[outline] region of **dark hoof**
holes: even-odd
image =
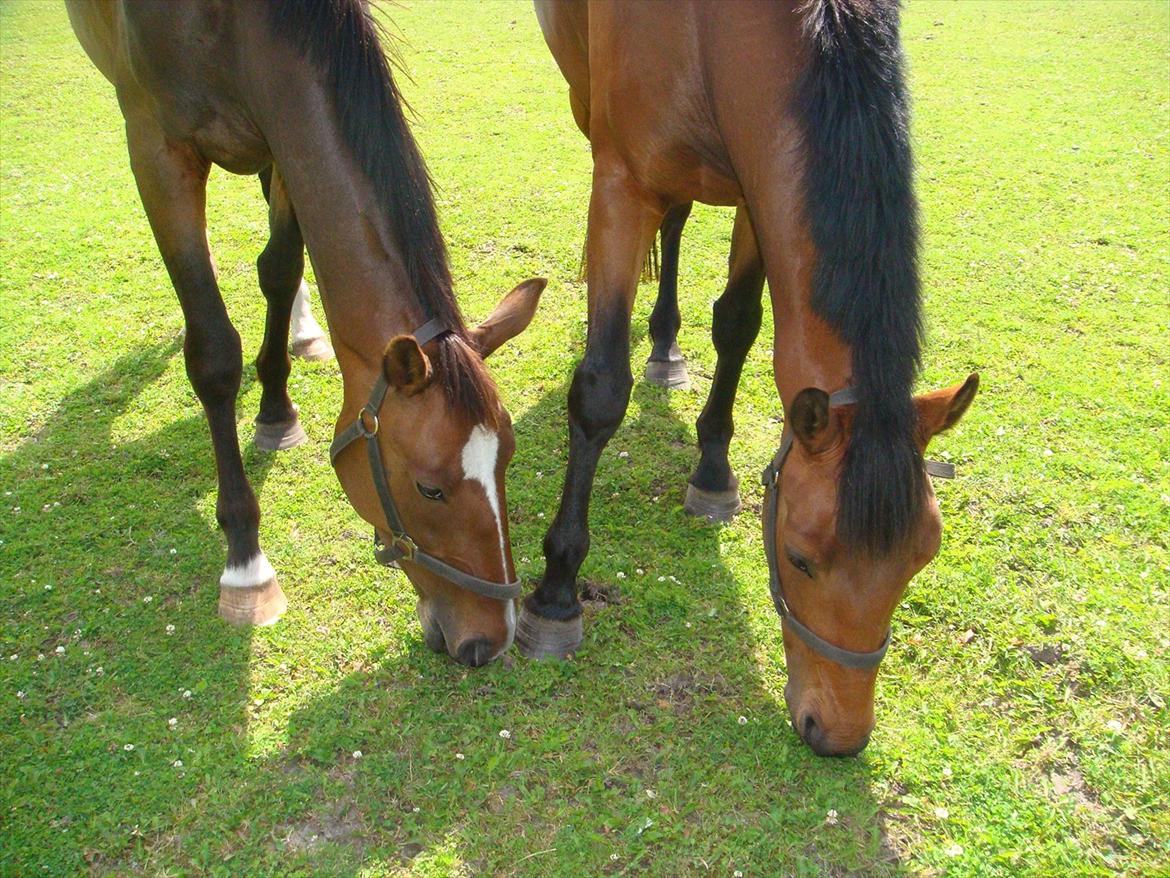
[[[647,382],[672,390],[687,390],[691,387],[685,359],[681,358],[669,360],[648,360],[645,367],[644,377]]]
[[[692,515],[704,517],[713,521],[728,523],[743,508],[737,487],[721,491],[706,491],[688,483],[684,511]]]
[[[255,422],[256,429],[254,443],[257,448],[264,451],[278,451],[290,449],[308,441],[307,435],[295,415],[293,420],[289,422],[269,423]]]
[[[334,351],[328,339],[323,336],[313,338],[294,341],[291,348],[293,356],[308,361],[324,361],[334,358]]]
[[[536,659],[552,658],[563,659],[578,649],[583,639],[583,623],[581,615],[565,621],[547,619],[536,614],[523,605],[518,618],[515,637],[515,643],[523,655]]]
[[[287,608],[287,601],[275,577],[258,586],[250,587],[220,586],[218,608],[219,616],[230,624],[237,626],[266,626],[275,623]]]

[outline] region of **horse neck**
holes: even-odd
[[[279,89],[279,109],[263,129],[278,172],[291,199],[314,269],[345,387],[346,409],[362,405],[380,368],[385,345],[394,335],[411,333],[426,320],[412,292],[406,266],[385,210],[381,208],[371,182],[357,166],[340,132],[333,109],[316,76],[309,74],[298,83]]]
[[[769,287],[772,291],[773,329],[773,359],[774,381],[785,410],[789,410],[795,396],[804,388],[815,387],[830,393],[844,388],[852,383],[852,351],[826,322],[814,313],[811,303],[811,288],[808,282],[779,283],[769,274]],[[793,262],[778,257],[768,260],[776,273],[782,274]]]

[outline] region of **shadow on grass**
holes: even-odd
[[[158,834],[145,845],[154,861],[258,873],[359,874],[375,866],[414,868],[423,874],[577,875],[638,873],[674,874],[740,867],[757,874],[900,874],[903,866],[885,843],[883,819],[870,789],[871,769],[865,759],[825,760],[813,756],[790,729],[785,708],[753,657],[759,652],[742,604],[745,590],[720,560],[721,527],[683,516],[680,505],[696,452],[674,453],[670,446],[687,445],[688,428],[671,411],[665,391],[638,382],[634,389],[635,415],[619,431],[599,466],[593,506],[593,550],[585,569],[586,641],[573,661],[536,663],[516,656],[472,672],[426,650],[417,628],[408,640],[378,646],[360,668],[290,714],[283,750],[246,763],[236,747],[222,757],[239,761],[239,784],[201,789],[197,812],[186,836],[219,855],[196,855],[171,832]],[[515,423],[519,449],[509,482],[516,548],[538,545],[564,473],[566,375]],[[825,827],[827,809],[839,810],[839,825]],[[535,558],[520,562],[529,572],[541,566]]]
[[[165,824],[171,811],[192,792],[192,785],[174,782],[173,760],[239,762],[247,750],[246,713],[252,632],[227,628],[216,616],[217,580],[226,553],[222,534],[199,506],[214,508],[215,470],[209,434],[201,411],[172,420],[158,418],[141,438],[119,441],[119,422],[140,409],[151,420],[158,382],[181,350],[181,338],[126,355],[63,398],[40,431],[0,460],[0,476],[19,515],[6,509],[2,556],[4,651],[19,657],[5,661],[3,669],[25,693],[19,717],[2,719],[6,816],[44,829],[40,837],[19,839],[0,859],[17,870],[102,871],[112,863],[107,854]],[[258,494],[273,458],[244,444],[245,467]],[[166,720],[183,711],[188,733],[178,735]],[[90,841],[86,846],[69,845],[78,834]],[[245,388],[253,382],[254,370],[246,369]]]
[[[865,759],[821,761],[792,732],[744,610],[745,590],[720,559],[722,528],[684,516],[680,506],[696,453],[664,390],[637,382],[630,416],[604,454],[593,493],[593,549],[585,569],[586,643],[572,662],[535,663],[516,656],[472,672],[426,650],[420,634],[376,648],[362,667],[290,714],[284,747],[263,758],[251,757],[249,682],[253,632],[227,628],[215,615],[214,577],[223,563],[223,537],[200,509],[216,491],[208,435],[201,413],[181,418],[138,440],[116,443],[116,423],[158,379],[180,348],[176,341],[129,356],[67,397],[39,436],[0,461],[29,509],[51,508],[4,548],[22,561],[6,625],[23,651],[47,654],[46,663],[22,662],[30,671],[23,715],[5,731],[22,757],[4,771],[10,809],[38,814],[45,828],[24,862],[35,867],[41,850],[59,867],[148,874],[171,868],[242,874],[356,874],[376,863],[447,875],[461,862],[475,874],[596,874],[698,872],[705,866],[791,873],[902,871],[887,849]],[[558,499],[566,441],[567,374],[517,421],[518,451],[509,485],[517,553],[538,545]],[[248,448],[245,466],[258,491],[273,460]],[[72,570],[67,580],[33,582],[35,570]],[[542,567],[537,549],[521,566],[532,578]],[[825,832],[826,809],[837,808],[842,825]],[[35,644],[26,639],[41,619],[52,623]],[[179,714],[183,727],[169,731],[166,717]],[[86,844],[63,842],[73,826]]]

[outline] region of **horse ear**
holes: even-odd
[[[794,434],[809,453],[814,454],[822,452],[836,440],[839,429],[839,422],[830,416],[830,395],[821,389],[809,387],[799,392],[793,401],[789,421]]]
[[[925,394],[915,398],[919,419],[919,438],[924,448],[933,436],[954,426],[962,417],[975,397],[979,384],[979,375],[973,372],[963,383]]]
[[[547,284],[547,278],[533,278],[519,284],[505,296],[486,319],[469,332],[469,340],[484,359],[504,343],[524,330],[532,320],[541,295]]]
[[[412,335],[399,335],[390,340],[384,352],[383,361],[383,372],[389,385],[404,395],[414,395],[426,388],[431,380],[432,374],[431,363]]]

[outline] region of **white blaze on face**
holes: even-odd
[[[468,440],[462,451],[462,464],[465,478],[479,482],[484,490],[496,521],[498,532],[503,578],[507,580],[506,548],[495,475],[499,446],[499,436],[481,424],[472,429]]]

